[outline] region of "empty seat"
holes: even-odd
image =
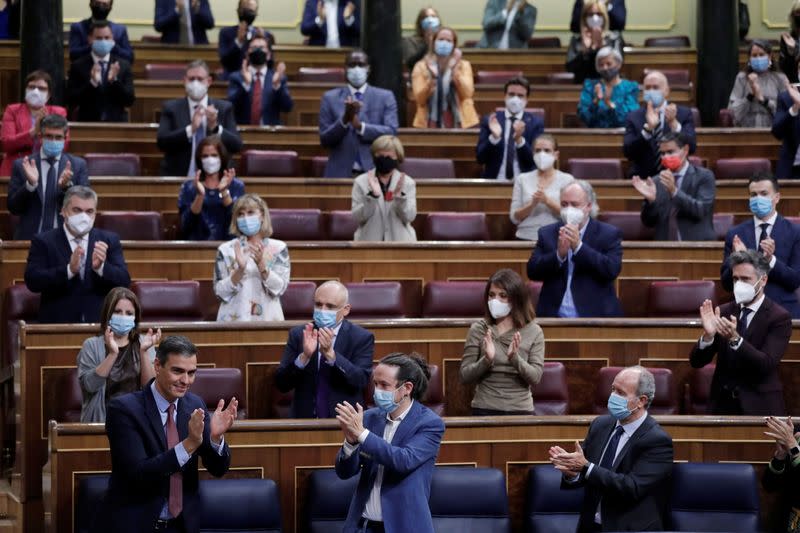
[[[689,37],[684,35],[679,35],[677,36],[656,37],[646,38],[644,42],[644,47],[689,47],[691,46]]]
[[[333,210],[328,215],[328,227],[327,234],[329,240],[340,241],[353,241],[355,231],[358,227],[358,223],[354,218],[351,211],[347,210]]]
[[[76,533],[89,533],[94,530],[93,525],[96,518],[99,514],[98,509],[102,508],[110,477],[109,475],[86,475],[81,477],[78,483],[77,492],[75,496],[74,527]]]
[[[199,287],[198,281],[137,281],[132,284],[131,289],[136,295],[139,300],[142,311],[142,322],[200,321],[204,315],[200,302]]]
[[[557,36],[550,36],[548,37],[530,37],[528,40],[528,48],[561,48],[561,39]]]
[[[328,160],[328,156],[313,156],[311,162],[311,175],[314,177],[323,177],[324,173]]]
[[[733,227],[735,218],[733,213],[717,213],[713,215],[713,226],[716,239],[721,241],[725,239],[727,232]]]
[[[597,220],[613,225],[621,231],[623,240],[645,241],[653,239],[655,232],[654,228],[645,226],[642,222],[639,211],[601,211],[598,215]]]
[[[679,281],[656,281],[650,283],[648,291],[648,309],[647,313],[649,317],[690,318],[699,318],[699,309],[704,300],[708,299],[715,303],[716,298],[714,282],[709,280],[681,280]]]
[[[481,212],[470,213],[462,212],[455,213],[451,212],[439,212],[437,213],[429,213],[425,221],[423,233],[423,240],[456,241],[484,241],[489,239],[489,235],[485,213]]]
[[[405,318],[405,310],[401,283],[394,281],[383,281],[379,282],[353,283],[345,283],[349,293],[349,301],[351,308],[348,318],[374,319]]]
[[[215,410],[220,399],[224,399],[226,407],[233,396],[238,399],[237,414],[237,419],[247,419],[246,399],[244,383],[241,371],[237,368],[198,368],[195,376],[195,380],[191,387],[191,392],[199,396],[206,404],[209,411]]]
[[[441,318],[464,317],[475,318],[484,316],[486,304],[484,297],[486,284],[482,281],[430,281],[425,285],[422,308],[422,318]]]
[[[182,80],[186,71],[186,63],[149,63],[145,65],[145,79],[150,80],[175,81]]]
[[[692,370],[691,376],[688,385],[688,396],[686,399],[686,406],[687,414],[705,414],[708,412],[711,384],[715,370],[715,363],[710,363],[701,368]]]
[[[695,166],[707,168],[708,166],[708,160],[704,158],[694,155],[690,155],[688,159],[689,159],[690,164]]]
[[[200,480],[199,489],[199,523],[201,533],[245,533],[249,532],[260,533],[282,533],[280,500],[278,487],[272,479],[237,478]]]
[[[273,229],[273,238],[286,241],[301,240],[320,240],[324,239],[321,222],[322,216],[320,209],[270,209],[270,216]]]
[[[568,414],[569,402],[569,394],[568,390],[565,366],[560,362],[544,362],[543,373],[540,382],[535,386],[531,388],[533,396],[535,415],[564,415]]]
[[[311,67],[299,67],[296,79],[299,82],[323,82],[338,83],[344,81],[344,68],[338,67],[323,68]]]
[[[501,471],[492,468],[449,467],[437,466],[433,473],[430,492],[430,509],[433,520],[434,530],[441,533],[470,532],[493,533],[510,533],[511,527],[505,477]]]
[[[456,177],[454,164],[452,159],[438,158],[420,158],[408,157],[400,164],[399,169],[414,179],[455,179]]]
[[[690,110],[692,115],[693,121],[695,127],[701,127],[702,125],[701,114],[699,108],[698,108],[694,106],[690,108]]]
[[[241,155],[241,175],[249,177],[295,177],[300,175],[300,164],[298,153],[293,151],[249,150],[245,150]]]
[[[304,513],[307,521],[306,530],[310,533],[328,533],[336,531],[342,531],[347,515],[350,503],[357,486],[359,476],[354,476],[346,480],[340,479],[332,468],[315,470],[308,476],[305,496],[306,508]]]
[[[87,165],[88,175],[93,177],[98,176],[141,176],[141,164],[139,155],[132,153],[88,153],[84,155]]]
[[[82,407],[82,393],[79,381],[77,368],[70,368],[59,377],[57,388],[56,396],[58,403],[58,411],[56,420],[61,423],[75,423],[80,422],[80,418]]]
[[[716,161],[715,174],[716,179],[747,179],[757,172],[771,172],[771,164],[769,159],[765,158],[721,158]]]
[[[655,396],[648,410],[649,414],[678,414],[678,403],[672,371],[667,368],[653,368],[646,368],[653,374],[656,388]],[[607,402],[613,380],[623,367],[602,367],[598,374],[598,378],[596,383],[594,413],[599,414],[608,413]]]
[[[570,72],[551,72],[553,73],[548,73],[545,77],[546,84],[553,85],[566,84],[570,84],[574,83],[574,73]]]
[[[314,294],[316,290],[316,283],[309,281],[290,281],[285,292],[280,298],[285,320],[310,320],[313,314],[314,306]]]
[[[550,464],[533,466],[529,470],[527,492],[525,506],[525,532],[530,533],[574,533],[577,529],[581,509],[584,497],[584,487],[567,490],[560,490],[562,474]]]
[[[577,179],[623,179],[622,165],[620,159],[606,158],[570,158],[567,163],[568,168],[567,172],[571,174]]]
[[[220,304],[220,301],[217,297],[214,291],[214,284],[212,279],[204,279],[202,280],[198,280],[201,306],[202,321],[216,321]]]
[[[674,463],[672,474],[672,491],[670,515],[673,531],[744,533],[760,531],[758,482],[752,464],[686,463]]]
[[[475,84],[496,84],[503,85],[510,79],[517,77],[522,77],[523,73],[522,71],[513,71],[509,70],[505,71],[498,70],[494,71],[478,70],[475,75]]]
[[[162,230],[161,213],[154,211],[102,211],[97,213],[95,224],[96,227],[116,233],[123,240],[148,241],[160,240],[163,234]]]
[[[719,110],[718,119],[718,126],[724,128],[729,128],[734,127],[734,117],[731,111],[725,108]]]
[[[543,282],[535,281],[528,281],[527,284],[529,291],[530,296],[531,304],[534,309],[536,308],[543,284]]]
[[[2,322],[4,329],[2,339],[2,367],[7,368],[17,360],[19,354],[18,349],[18,329],[17,321],[22,320],[28,323],[38,323],[38,313],[40,302],[40,294],[31,292],[23,282],[7,287],[4,292],[2,308]]]

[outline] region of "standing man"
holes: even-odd
[[[528,48],[528,40],[533,36],[537,15],[537,8],[526,0],[488,0],[484,10],[482,25],[483,29],[483,35],[477,47],[482,48],[515,49]]]
[[[655,381],[653,375],[642,366],[624,368],[615,378],[608,401],[608,415],[599,416],[592,421],[583,444],[576,442],[576,451],[570,454],[557,445],[549,449],[551,463],[563,474],[561,489],[584,487],[585,491],[577,532],[582,533],[605,531],[664,531],[664,515],[668,503],[670,487],[669,482],[673,465],[673,440],[647,412],[655,394]]]
[[[336,416],[346,439],[336,458],[335,472],[343,480],[360,474],[357,488],[351,502],[342,533],[388,533],[403,532],[434,533],[429,505],[430,487],[434,468],[445,426],[441,418],[421,403],[428,385],[430,375],[426,362],[414,354],[393,353],[383,358],[373,372],[375,408],[364,412],[360,404],[340,403],[336,405]]]
[[[359,46],[361,24],[360,19],[360,1],[346,0],[306,0],[301,27],[301,33],[308,37],[310,45],[332,48],[347,47],[355,47]]]
[[[691,351],[690,362],[692,367],[699,368],[709,364],[717,354],[716,368],[712,380],[709,401],[709,414],[760,416],[775,416],[786,415],[779,366],[792,334],[791,315],[783,308],[764,295],[764,289],[768,282],[769,264],[763,255],[753,250],[732,252],[728,258],[735,300],[714,309],[710,301],[706,300],[699,309],[704,333]]]
[[[156,0],[154,22],[154,29],[161,33],[161,42],[166,43],[186,45],[203,44],[208,44],[206,30],[212,29],[215,24],[208,0]]]
[[[335,416],[336,403],[349,402],[352,406],[363,399],[364,391],[372,371],[372,361],[374,349],[374,335],[361,327],[344,319],[350,312],[348,291],[344,285],[336,281],[327,281],[318,287],[314,296],[314,312],[313,323],[294,327],[290,331],[285,350],[275,377],[276,385],[281,392],[294,391],[290,412],[291,418],[331,418]]]
[[[507,81],[504,88],[505,96],[505,109],[486,116],[481,121],[477,152],[477,161],[485,166],[481,178],[512,181],[520,173],[532,171],[535,167],[532,148],[535,140],[544,130],[543,120],[525,110],[530,91],[530,84],[525,77],[516,77]]]
[[[275,43],[274,36],[267,30],[254,26],[254,22],[258,14],[258,0],[240,0],[237,9],[238,25],[220,28],[218,42],[218,53],[224,70],[223,79],[229,79],[230,75],[240,70],[243,61],[247,56],[247,45],[256,36],[266,38],[270,50]]]
[[[349,53],[346,59],[346,72],[347,86],[327,91],[322,97],[319,118],[320,144],[329,149],[329,156],[324,173],[325,177],[352,177],[363,173],[374,168],[370,147],[373,141],[383,135],[396,135],[398,124],[397,105],[393,92],[368,85],[369,59],[364,51],[356,49]]]
[[[750,197],[749,206],[754,217],[730,229],[726,235],[723,262],[721,266],[721,279],[723,287],[728,291],[732,291],[733,285],[732,274],[728,259],[732,251],[756,250],[761,252],[770,265],[769,278],[764,292],[771,300],[790,312],[793,318],[800,318],[800,306],[795,291],[800,285],[800,228],[780,215],[776,210],[780,197],[778,180],[772,175],[767,173],[757,173],[750,178],[748,186]]]
[[[715,240],[716,236],[713,226],[713,210],[715,198],[715,178],[711,170],[691,165],[688,159],[689,149],[689,139],[682,133],[671,133],[663,136],[660,143],[661,164],[663,169],[656,177],[643,179],[635,175],[632,179],[633,186],[644,198],[641,213],[641,221],[646,226],[655,228],[655,240],[668,241],[694,241]]]
[[[71,24],[69,38],[69,47],[70,61],[74,61],[79,58],[88,55],[91,51],[91,45],[89,38],[92,23],[107,21],[112,31],[112,38],[114,42],[114,54],[132,64],[134,60],[134,52],[130,43],[126,26],[122,24],[114,23],[107,19],[113,6],[113,0],[90,0],[91,17]]]
[[[173,533],[199,533],[200,507],[198,469],[199,458],[210,475],[221,478],[229,469],[231,457],[224,435],[232,426],[237,414],[238,400],[231,397],[227,408],[223,410],[225,399],[220,399],[215,412],[208,413],[201,398],[189,392],[197,371],[197,350],[190,340],[182,336],[168,336],[158,346],[154,363],[156,377],[141,390],[117,397],[109,403],[106,428],[110,446],[112,469],[106,500],[103,531],[115,531],[121,533],[140,533],[154,531]]]

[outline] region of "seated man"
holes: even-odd
[[[231,104],[227,101],[210,98],[207,93],[211,83],[210,71],[207,64],[201,60],[195,60],[188,64],[184,78],[187,97],[167,101],[163,104],[157,137],[158,148],[165,154],[160,166],[161,176],[187,176],[194,179],[197,171],[195,156],[196,148],[201,140],[210,135],[220,135],[223,143],[230,154],[237,153],[242,149],[242,141],[238,133]]]
[[[108,21],[108,16],[113,6],[113,0],[90,0],[91,17],[71,24],[69,38],[69,49],[70,61],[74,61],[81,57],[89,55],[91,51],[91,45],[89,38],[92,23],[107,21],[111,28],[114,45],[113,50],[114,54],[130,63],[134,62],[134,52],[129,40],[126,26]]]
[[[154,20],[154,29],[161,33],[161,42],[186,45],[203,44],[208,44],[206,30],[212,29],[215,25],[209,2],[209,0],[156,0]]]
[[[721,269],[721,279],[723,287],[730,292],[733,288],[732,274],[728,259],[732,251],[756,250],[762,253],[770,265],[769,278],[764,293],[773,301],[791,313],[793,318],[800,318],[800,305],[795,291],[800,285],[800,228],[779,214],[776,209],[780,196],[778,180],[770,174],[759,173],[752,176],[749,181],[750,209],[753,214],[752,218],[730,229],[726,235],[723,262]]]
[[[237,11],[238,25],[220,28],[218,42],[218,53],[224,70],[222,79],[229,79],[230,75],[240,70],[243,61],[247,56],[247,45],[255,36],[265,37],[270,50],[275,43],[274,36],[267,30],[254,26],[254,21],[258,14],[258,0],[239,0]]]
[[[131,280],[123,255],[119,237],[113,232],[93,228],[97,207],[97,194],[87,186],[72,186],[64,195],[62,214],[65,221],[63,228],[55,228],[35,236],[31,242],[24,278],[30,292],[42,294],[38,317],[40,323],[95,323],[100,321],[100,311],[104,298],[111,289],[120,286],[127,287]]]
[[[320,144],[330,150],[324,174],[325,177],[351,177],[367,171],[374,167],[370,148],[373,141],[383,135],[395,135],[398,127],[397,104],[393,92],[368,85],[369,59],[363,50],[354,50],[346,57],[346,72],[347,86],[327,91],[322,97],[319,118]]]
[[[505,97],[505,109],[488,115],[481,120],[479,138],[477,146],[477,159],[484,167],[482,179],[512,180],[521,173],[532,171],[535,167],[532,148],[535,140],[544,130],[543,120],[525,110],[530,91],[530,85],[527,79],[520,77],[515,77],[506,82],[504,89]]]
[[[66,118],[56,114],[46,116],[39,121],[38,142],[40,150],[32,156],[17,159],[14,163],[8,187],[8,210],[21,218],[14,230],[14,240],[28,240],[38,233],[61,227],[63,220],[60,214],[65,190],[74,185],[88,185],[89,181],[86,163],[82,158],[63,152],[64,145],[68,131],[68,124]]]
[[[329,48],[350,47],[355,47],[359,46],[361,24],[360,19],[360,6],[361,2],[349,0],[306,0],[301,27],[301,33],[309,38],[308,44],[316,46],[325,46]]]
[[[626,118],[623,151],[630,164],[629,175],[650,176],[656,175],[660,168],[660,160],[659,145],[665,135],[672,133],[683,133],[689,145],[689,155],[696,151],[696,136],[693,116],[690,108],[668,102],[670,90],[666,76],[658,71],[651,71],[644,79],[644,106],[629,113]]]
[[[247,56],[241,63],[241,70],[230,74],[227,99],[233,104],[237,125],[281,125],[280,113],[288,113],[293,108],[293,102],[288,88],[285,63],[281,62],[275,67],[272,48],[267,38],[256,34],[246,46]]]
[[[800,117],[800,89],[787,83],[786,90],[778,94],[777,106],[771,130],[774,137],[782,141],[776,172],[776,178],[781,179],[800,179]]]
[[[689,140],[683,133],[670,133],[663,136],[660,142],[661,164],[664,169],[656,176],[642,179],[636,174],[632,179],[633,186],[644,198],[641,213],[641,221],[646,226],[655,228],[655,240],[686,241],[716,240],[716,235],[713,226],[713,209],[715,198],[715,177],[710,170],[690,164],[688,157],[689,151]]]
[[[529,279],[543,282],[536,312],[539,317],[612,317],[621,316],[622,312],[615,290],[615,281],[621,270],[622,264],[621,234],[618,228],[594,219],[598,210],[595,194],[590,184],[583,180],[575,180],[561,189],[560,197],[562,221],[540,228],[535,248],[526,266]]]
[[[313,322],[292,328],[275,378],[276,387],[283,392],[295,391],[289,415],[293,418],[330,418],[336,416],[335,407],[337,403],[348,402],[352,405],[363,401],[364,390],[371,374],[374,345],[374,334],[344,319],[350,312],[347,287],[336,281],[327,281],[318,287],[315,293]]]
[[[89,40],[92,52],[72,61],[70,68],[68,86],[68,95],[71,109],[78,121],[128,122],[127,108],[133,104],[135,98],[133,80],[130,63],[114,53],[115,48],[111,27],[107,21],[100,21],[92,23]]]
[[[717,354],[716,368],[712,379],[708,410],[710,414],[760,416],[786,414],[779,368],[780,362],[787,348],[792,333],[791,314],[763,294],[770,269],[766,257],[753,250],[732,252],[728,258],[733,282],[735,302],[730,302],[714,309],[710,301],[706,300],[699,309],[704,333],[691,351],[690,360],[692,367],[699,368],[709,364]]]

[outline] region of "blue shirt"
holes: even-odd
[[[232,214],[233,203],[229,206],[225,206],[218,190],[206,188],[206,192],[201,211],[197,216],[190,209],[196,195],[194,183],[192,179],[188,179],[182,185],[179,197],[178,205],[181,221],[181,239],[199,241],[207,240],[216,241],[228,240],[234,237],[229,232]],[[228,188],[233,202],[245,193],[245,186],[241,180],[234,178]]]
[[[579,252],[582,246],[582,240],[589,223],[589,221],[579,230],[580,238],[580,242],[574,253],[571,247],[568,250],[566,262],[568,270],[567,286],[558,312],[558,316],[564,318],[571,318],[580,317],[575,306],[571,290],[571,286],[574,270],[574,265],[573,256]],[[556,252],[556,257],[562,265],[564,261],[563,262]]]

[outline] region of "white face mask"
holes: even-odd
[[[188,95],[192,100],[199,101],[206,95],[208,90],[208,86],[203,82],[198,80],[194,80],[186,83],[185,88]]]
[[[515,115],[521,113],[524,109],[526,103],[524,99],[518,96],[513,96],[505,98],[505,103],[506,107],[510,113]]]
[[[201,161],[203,170],[206,174],[214,174],[220,171],[221,165],[221,158],[213,156],[208,157],[203,157]]]
[[[537,168],[542,171],[546,171],[552,169],[555,162],[555,158],[554,154],[542,151],[534,154],[534,161]]]
[[[499,299],[494,298],[488,300],[488,306],[490,313],[494,319],[500,319],[508,316],[511,310],[511,306],[509,303],[500,301]]]
[[[40,108],[44,106],[47,100],[48,95],[48,91],[43,91],[37,88],[32,89],[26,89],[25,98],[26,103],[30,106],[34,108]]]
[[[757,291],[756,287],[759,283],[758,280],[754,286],[740,280],[735,282],[733,290],[736,303],[742,305],[742,304],[746,305],[751,303],[754,299]]]
[[[583,210],[579,208],[571,206],[567,206],[569,207],[561,208],[560,215],[565,224],[570,224],[580,226],[585,218],[585,214]]]
[[[72,233],[77,237],[81,237],[87,233],[92,229],[94,220],[91,216],[86,213],[77,213],[79,214],[72,215],[67,218],[67,223]]]

